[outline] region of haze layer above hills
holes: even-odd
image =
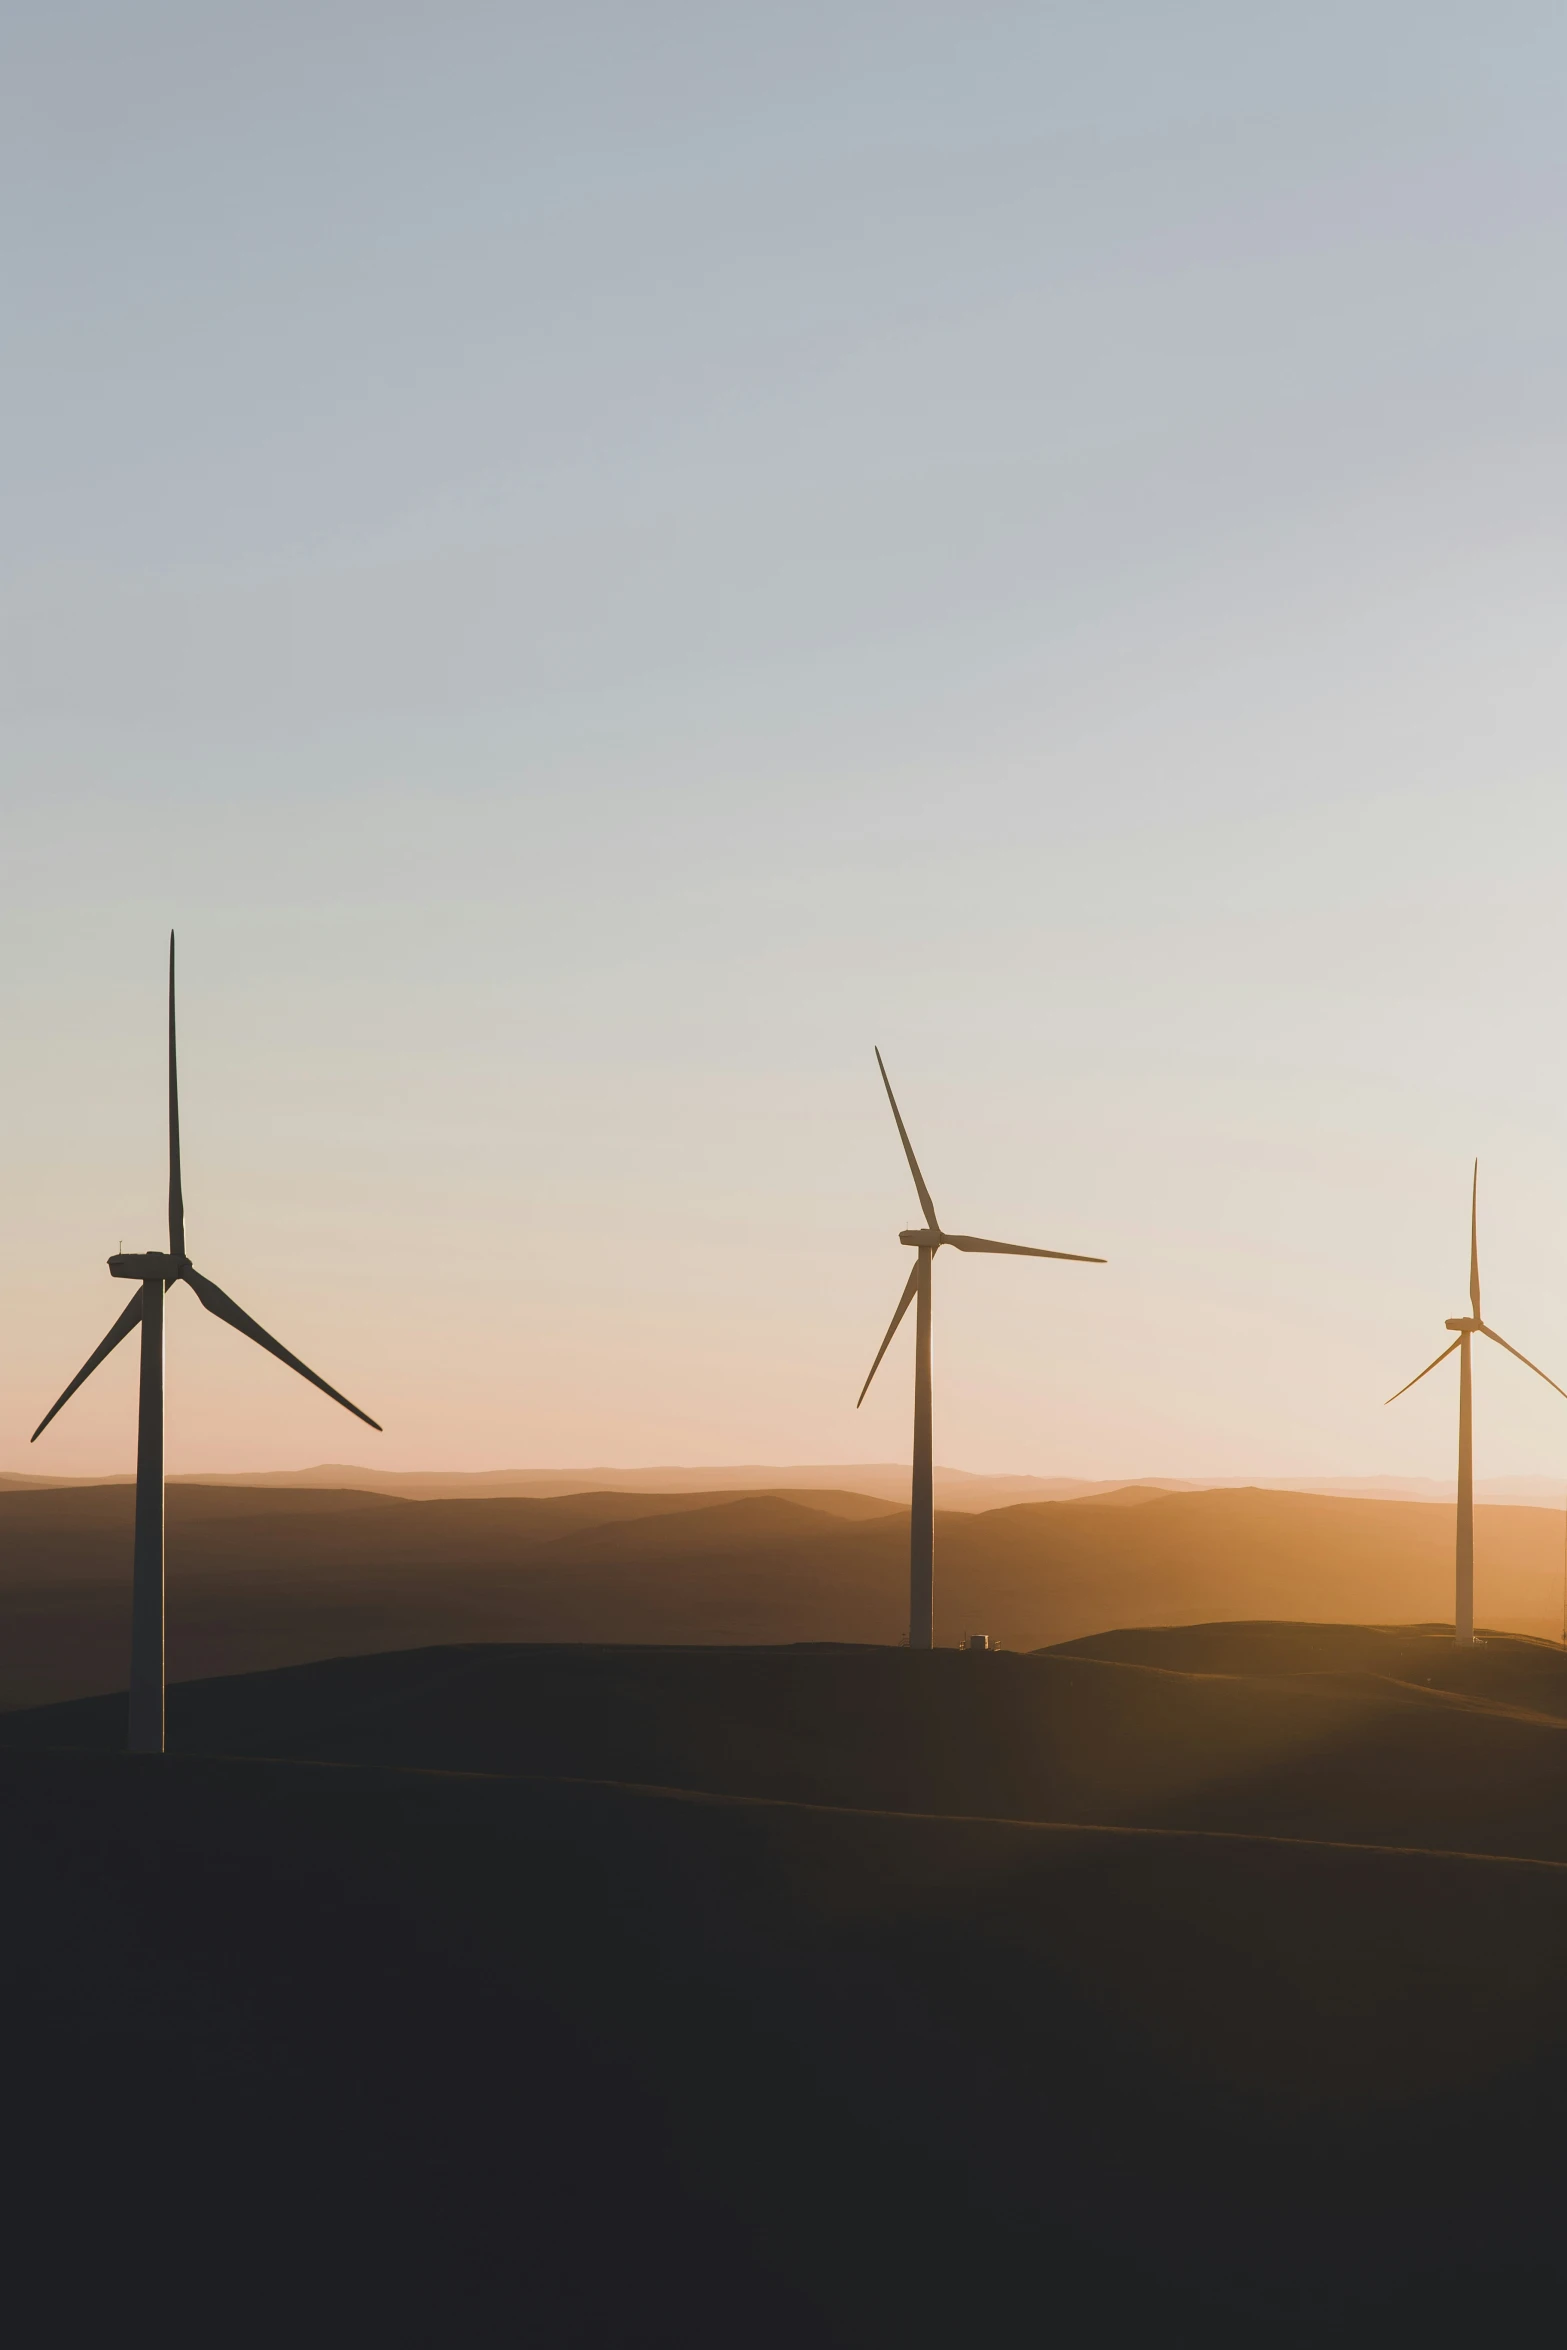
[[[902,1505],[908,1500],[910,1472],[906,1463],[614,1467],[602,1465],[563,1470],[395,1471],[361,1465],[328,1463],[297,1470],[189,1473],[169,1482],[263,1488],[325,1488],[386,1493],[407,1499],[542,1498],[591,1491],[650,1493],[712,1493],[724,1491],[848,1491]],[[934,1474],[936,1505],[949,1510],[988,1510],[1028,1501],[1084,1499],[1133,1491],[1210,1491],[1245,1487],[1386,1500],[1453,1501],[1451,1480],[1367,1476],[1320,1479],[1293,1477],[1147,1477],[1098,1480],[973,1472],[937,1465]],[[1567,1480],[1542,1477],[1477,1479],[1476,1495],[1494,1502],[1559,1507]],[[0,1491],[130,1482],[128,1473],[96,1478],[75,1478],[0,1472]]]
[[[305,1485],[178,1484],[169,1493],[169,1671],[177,1679],[361,1653],[479,1640],[747,1644],[802,1641],[899,1643],[906,1623],[907,1513],[850,1492],[585,1493],[545,1498],[419,1501]],[[1122,1488],[1094,1499],[939,1514],[935,1636],[945,1646],[979,1630],[1010,1649],[1030,1649],[1126,1626],[1266,1618],[1383,1623],[1451,1620],[1452,1511],[1442,1506],[1236,1489],[1185,1492]],[[131,1489],[110,1483],[0,1493],[0,1704],[28,1704],[124,1686],[127,1666]],[[1560,1628],[1563,1520],[1553,1511],[1492,1506],[1477,1512],[1477,1585],[1482,1622],[1548,1637]]]

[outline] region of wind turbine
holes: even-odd
[[[131,1303],[34,1431],[33,1443],[80,1386],[139,1323],[141,1334],[128,1746],[132,1753],[162,1753],[165,1741],[164,1352],[165,1290],[184,1280],[207,1310],[242,1333],[378,1432],[381,1427],[273,1338],[218,1287],[194,1268],[186,1252],[180,1154],[175,1015],[175,947],[171,932],[169,956],[168,1047],[169,1179],[169,1252],[118,1254],[107,1260],[111,1276],[140,1283]]]
[[[1477,1238],[1477,1199],[1478,1161],[1472,1178],[1470,1286],[1471,1315],[1446,1320],[1444,1327],[1458,1334],[1435,1360],[1386,1401],[1396,1401],[1455,1351],[1460,1353],[1456,1552],[1455,1641],[1459,1646],[1474,1644],[1473,1593],[1473,1510],[1471,1341],[1474,1334],[1487,1336],[1567,1399],[1567,1392],[1482,1321]]]
[[[931,1365],[931,1327],[932,1265],[936,1250],[945,1245],[967,1253],[991,1253],[1101,1264],[1105,1259],[944,1232],[918,1164],[878,1048],[876,1059],[925,1219],[923,1228],[900,1231],[900,1243],[917,1251],[917,1259],[858,1400],[859,1407],[911,1302],[917,1301],[910,1566],[910,1649],[930,1649],[932,1644],[934,1530]]]

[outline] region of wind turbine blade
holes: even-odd
[[[943,1236],[947,1245],[968,1253],[1001,1253],[1068,1261],[1102,1264],[1108,1261],[1100,1257],[1029,1247],[981,1238],[948,1234]]]
[[[1477,1239],[1477,1198],[1478,1164],[1475,1160],[1472,1184],[1470,1293],[1473,1316],[1477,1323],[1482,1321],[1480,1282]]]
[[[168,1044],[169,1066],[169,1248],[176,1265],[185,1259],[185,1243],[178,1098],[175,1001],[175,938],[171,930],[169,956]]]
[[[1539,1376],[1559,1394],[1567,1398],[1567,1389],[1562,1388],[1536,1365],[1487,1326],[1480,1324],[1480,1332],[1496,1343]]]
[[[69,1399],[118,1345],[141,1321],[143,1306],[143,1293],[139,1286],[129,1305],[102,1342],[56,1401],[34,1432],[30,1441],[35,1442]]]
[[[212,1282],[187,1264],[181,1277],[191,1286],[206,1309],[258,1344],[365,1423],[381,1433],[381,1426],[280,1344]]]
[[[1452,1343],[1420,1373],[1386,1400],[1387,1404],[1397,1400],[1450,1356],[1462,1343],[1461,1337],[1454,1339]]]
[[[856,1404],[858,1409],[897,1330],[916,1294],[919,1276],[919,1267],[917,1263],[911,1274]]]
[[[908,1134],[901,1117],[879,1049],[873,1047],[918,1196],[929,1230],[940,1231],[939,1223],[933,1203],[916,1159]]]

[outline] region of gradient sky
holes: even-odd
[[[83,1474],[130,1465],[135,1351],[127,1347],[31,1451],[27,1433],[123,1303],[103,1258],[160,1239],[163,937],[181,933],[188,1225],[196,1263],[387,1425],[378,1440],[179,1296],[169,1317],[172,1467],[898,1459],[908,1452],[908,1339],[852,1409],[907,1267],[894,1235],[915,1207],[871,1054],[881,1044],[940,1210],[954,1227],[1110,1256],[1107,1269],[939,1260],[936,1457],[961,1466],[1089,1475],[1448,1473],[1456,1405],[1451,1368],[1384,1412],[1465,1303],[1468,1162],[1478,1151],[1488,1318],[1567,1384],[1567,565],[1567,17],[1549,5],[693,5],[12,3],[0,21],[4,532],[0,532],[0,1072],[7,1251],[0,1279],[0,1467]],[[1567,1406],[1494,1351],[1477,1368],[1480,1474],[1567,1469]]]

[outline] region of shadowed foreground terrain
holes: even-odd
[[[907,1513],[847,1491],[582,1494],[423,1501],[355,1490],[179,1484],[169,1490],[169,1667],[176,1679],[448,1642],[897,1643],[907,1620]],[[976,1629],[1017,1650],[1068,1640],[1119,1625],[1284,1617],[1387,1622],[1452,1619],[1452,1507],[1242,1489],[1175,1493],[1128,1487],[1090,1499],[938,1515],[935,1637],[949,1646]],[[0,1705],[27,1705],[122,1686],[127,1676],[132,1493],[126,1484],[0,1491]],[[1477,1606],[1486,1623],[1547,1636],[1560,1627],[1563,1518],[1542,1508],[1496,1507],[1477,1510]]]
[[[1178,1827],[1468,1849],[1567,1861],[1567,1655],[1556,1645],[1499,1635],[1465,1653],[1441,1630],[1259,1624],[1108,1634],[1040,1655],[970,1655],[953,1651],[466,1646],[358,1658],[174,1687],[168,1700],[170,1750],[470,1773],[599,1779],[784,1801],[1041,1820]],[[119,1751],[125,1741],[124,1695],[76,1702],[0,1720],[0,1745]]]
[[[8,1717],[0,1744],[6,2044],[10,2308],[42,2295],[61,2339],[156,2283],[165,2338],[604,2343],[1107,2342],[1439,2341],[1540,2331],[1554,2308],[1567,2082],[1567,1659],[1541,1642],[1497,1639],[1463,1657],[1432,1630],[1232,1623],[1096,1637],[1040,1657],[808,1650],[462,1648],[368,1657],[174,1689],[169,1759],[135,1764],[104,1750],[123,1728],[123,1698]]]

